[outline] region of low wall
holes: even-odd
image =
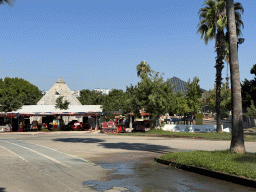
[[[216,125],[188,125],[172,124],[167,124],[161,129],[166,131],[181,132],[216,132]],[[230,129],[228,128],[223,130],[223,125],[221,125],[223,133],[224,132],[230,132]]]

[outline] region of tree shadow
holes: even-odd
[[[244,135],[256,135],[256,133],[254,132],[244,132]]]
[[[55,141],[66,142],[75,143],[97,143],[106,141],[101,139],[87,138],[57,138],[52,140]]]
[[[98,144],[106,148],[113,149],[121,149],[135,151],[133,150],[140,151],[145,151],[157,153],[162,153],[160,154],[176,151],[178,151],[178,149],[171,148],[166,146],[156,145],[151,144],[137,143],[130,143],[121,142],[117,143],[100,143]]]
[[[247,153],[243,154],[243,156],[235,158],[234,160],[240,163],[245,163],[245,162],[249,163],[253,163],[256,164],[256,153]]]
[[[1,188],[0,186],[0,192],[6,192],[5,188]]]
[[[124,142],[114,143],[107,143],[103,142],[106,141],[101,139],[87,138],[55,138],[57,139],[53,139],[53,141],[61,142],[74,143],[98,143],[100,147],[101,146],[105,148],[112,149],[121,149],[135,151],[144,151],[158,153],[162,154],[165,153],[177,151],[181,151],[181,150],[160,145],[147,144],[143,143],[128,143]]]

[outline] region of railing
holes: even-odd
[[[164,119],[164,120],[167,124],[169,121],[170,125],[171,123],[176,124],[181,124],[179,123],[184,124],[195,124],[195,120],[194,119],[186,118],[181,118],[183,119],[177,118],[173,118],[169,119]]]

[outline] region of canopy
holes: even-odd
[[[19,116],[17,115],[24,116],[42,116],[53,115],[72,116],[89,116],[102,113],[102,105],[70,105],[68,109],[66,110],[62,110],[58,108],[55,107],[55,105],[24,105],[19,109],[15,111],[5,113],[0,113],[0,115],[3,114],[5,117],[6,115],[10,117],[13,116]]]

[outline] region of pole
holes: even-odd
[[[99,123],[100,125],[99,128],[101,132],[101,114],[100,112],[100,116]]]
[[[95,122],[96,120],[95,125],[96,123],[95,130],[99,129],[98,128],[98,123],[97,118],[97,114],[95,114]]]
[[[19,112],[18,114],[18,133],[19,131]]]

